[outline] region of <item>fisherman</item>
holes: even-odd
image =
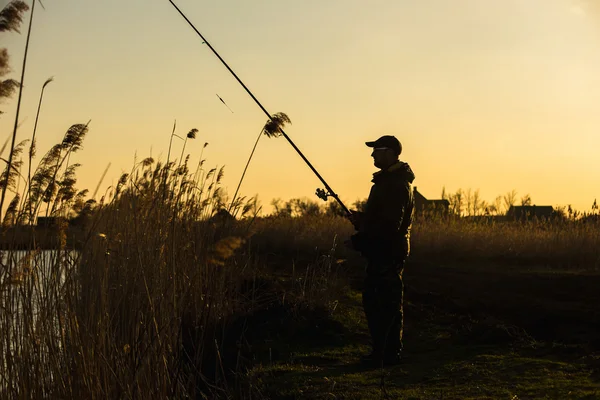
[[[349,218],[357,231],[346,245],[360,252],[367,261],[366,274],[362,296],[363,307],[367,320],[372,342],[372,353],[362,357],[361,361],[372,366],[394,365],[399,363],[403,346],[403,285],[402,276],[405,262],[410,251],[410,232],[412,221],[414,202],[411,184],[416,177],[408,164],[399,160],[402,150],[402,146],[396,137],[387,135],[371,142],[366,142],[367,146],[373,148],[372,155],[375,167],[381,169],[373,174],[373,184],[364,211],[352,211]]]

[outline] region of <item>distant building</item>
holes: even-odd
[[[434,212],[442,214],[448,214],[450,204],[448,200],[444,199],[438,199],[430,200],[426,198],[418,191],[416,185],[413,190],[414,195],[415,209],[415,213]]]
[[[506,216],[508,220],[517,220],[521,221],[525,220],[542,219],[550,219],[556,216],[555,209],[551,206],[539,206],[534,205],[530,206],[511,206],[507,212]]]

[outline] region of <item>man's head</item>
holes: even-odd
[[[366,142],[366,146],[373,148],[372,156],[374,160],[374,165],[381,169],[385,169],[397,162],[398,158],[402,151],[402,146],[396,137],[389,135],[385,135],[374,141],[370,142]]]

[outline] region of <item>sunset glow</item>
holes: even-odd
[[[519,197],[529,194],[536,205],[571,205],[578,210],[589,210],[595,198],[600,197],[598,155],[600,144],[600,14],[592,1],[546,0],[470,0],[413,2],[393,0],[286,1],[264,0],[259,2],[179,0],[181,8],[271,113],[285,112],[293,123],[285,130],[343,200],[349,204],[368,195],[371,174],[375,171],[365,142],[386,134],[396,135],[405,148],[401,158],[412,166],[419,191],[429,198],[439,198],[441,191],[477,190],[487,202],[514,189]],[[41,86],[50,77],[38,128],[38,157],[61,138],[70,125],[91,120],[90,131],[76,161],[82,164],[77,188],[93,190],[108,164],[112,163],[102,187],[115,184],[122,172],[130,171],[136,154],[138,160],[151,155],[165,161],[174,119],[180,136],[197,127],[197,139],[186,144],[192,166],[197,163],[204,143],[209,143],[204,152],[209,167],[226,165],[224,183],[231,196],[266,116],[166,0],[131,0],[79,1],[55,0],[36,10],[30,46],[18,141],[31,137]],[[315,188],[323,186],[284,139],[262,137],[241,189],[243,195],[257,195],[267,211],[272,198],[315,197]],[[3,34],[2,41],[11,54],[12,78],[18,79],[27,29],[25,23],[20,34]],[[16,96],[0,105],[2,142],[11,135],[16,101]],[[178,157],[183,142],[174,142],[174,152]]]

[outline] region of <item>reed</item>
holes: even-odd
[[[482,266],[493,264],[517,267],[524,266],[547,269],[588,270],[598,270],[600,266],[600,220],[596,214],[591,213],[585,218],[577,218],[534,219],[529,221],[516,221],[488,218],[473,221],[467,218],[445,217],[435,214],[418,218],[412,229],[412,254],[414,258],[423,259],[440,263],[465,263]]]
[[[88,190],[77,190],[76,172],[79,165],[69,161],[82,147],[89,124],[75,124],[68,129],[62,141],[54,146],[42,157],[31,178],[31,190],[26,185],[13,200],[2,230],[3,249],[0,270],[0,397],[5,398],[169,398],[242,396],[245,359],[249,359],[247,347],[235,347],[245,334],[231,327],[241,326],[237,321],[274,302],[287,304],[326,305],[332,303],[332,284],[337,273],[335,242],[324,232],[322,245],[308,262],[288,262],[293,278],[282,296],[276,290],[265,297],[258,286],[248,290],[248,282],[255,282],[273,268],[258,245],[260,239],[280,233],[273,226],[259,221],[256,198],[239,204],[239,220],[220,220],[217,213],[226,204],[221,184],[225,168],[217,166],[201,176],[188,170],[188,157],[175,169],[172,162],[162,164],[149,157],[137,162],[97,201],[87,198]],[[55,217],[50,240],[53,250],[41,250],[33,221],[42,216]],[[16,232],[26,228],[32,235],[24,250]],[[14,189],[15,179],[25,179],[11,173],[8,182]],[[306,232],[303,240],[312,240]]]
[[[33,22],[34,13],[36,1],[34,0],[32,3],[28,28],[25,47],[21,69],[20,82],[18,82],[18,97],[13,131],[7,164],[7,170],[10,171],[13,165],[13,160],[16,142],[17,131],[19,126],[19,119],[23,88],[25,80],[25,75]],[[7,31],[17,31],[22,21],[22,14],[30,8],[23,1],[17,0],[13,0],[4,7],[0,12],[0,32]],[[8,184],[5,182],[1,189],[0,200],[0,218],[4,207],[5,198]],[[1,95],[0,97],[8,97],[11,90],[9,86],[9,93]],[[5,80],[0,86],[4,88]],[[13,83],[12,88],[14,88],[14,81],[8,81]]]

